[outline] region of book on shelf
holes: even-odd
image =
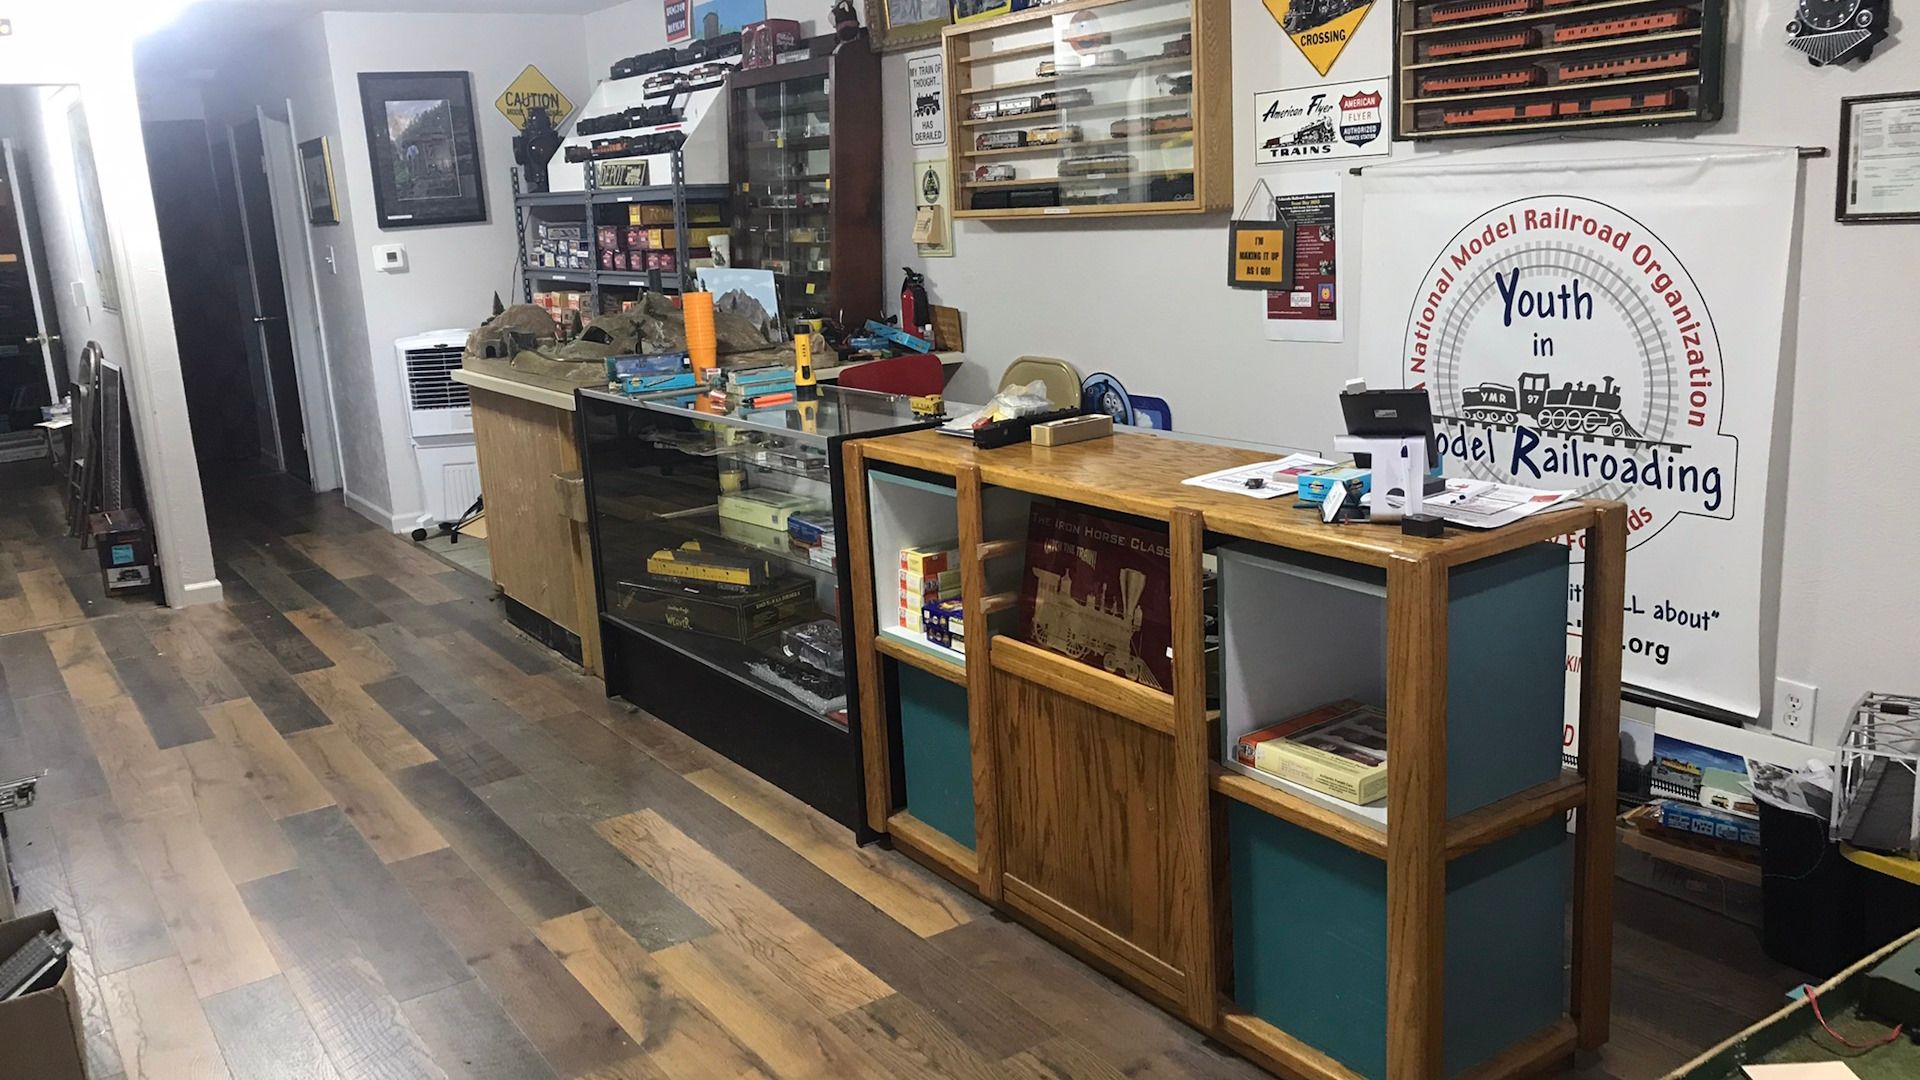
[[[1238,737],[1232,755],[1241,764],[1358,805],[1371,804],[1385,797],[1387,790],[1387,722],[1384,710],[1352,700],[1340,700]]]
[[[1021,636],[1027,642],[1158,689],[1171,691],[1171,586],[1170,551],[1166,532],[1088,512],[1035,503],[1030,514],[1025,571],[1020,592]]]

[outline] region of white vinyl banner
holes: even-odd
[[[1556,143],[1546,161],[1537,146],[1368,170],[1361,186],[1364,290],[1360,337],[1362,373],[1370,386],[1429,388],[1447,474],[1622,500],[1630,510],[1623,680],[1629,684],[1747,717],[1759,716],[1763,524],[1796,187],[1796,154],[1792,148],[1676,148],[1667,143]],[[1569,588],[1569,671],[1578,669],[1579,568]]]

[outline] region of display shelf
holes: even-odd
[[[1620,77],[1592,83],[1575,83],[1501,90],[1473,91],[1409,99],[1402,104],[1421,106],[1443,106],[1459,102],[1508,97],[1566,92],[1590,92],[1603,87],[1693,79],[1701,75],[1697,68],[1640,76]]]
[[[1191,59],[1187,56],[1157,57],[1108,65],[1068,69],[1053,76],[1029,78],[1000,83],[971,86],[958,89],[955,93],[965,96],[1003,92],[1039,86],[1055,86],[1085,81],[1134,75],[1159,69],[1182,71],[1191,70]]]
[[[1110,137],[1049,144],[1039,144],[996,150],[962,150],[959,156],[970,158],[1013,156],[1046,156],[1063,157],[1070,156],[1078,149],[1107,146],[1121,147],[1146,143],[1163,143],[1179,144],[1192,143],[1193,131],[1183,131],[1120,137]]]
[[[1703,35],[1701,29],[1693,28],[1633,36],[1537,47],[1494,53],[1488,53],[1415,62],[1402,65],[1402,71],[1418,71],[1527,58],[1586,52],[1611,48],[1628,48],[1645,45],[1697,39]],[[1604,86],[1605,80],[1595,80],[1590,86]]]
[[[1531,121],[1526,124],[1529,129],[1565,129],[1583,126],[1616,126],[1648,123],[1663,120],[1703,118],[1698,110],[1681,110],[1633,114],[1600,118],[1573,118],[1562,120]],[[1513,125],[1509,123],[1453,127],[1435,135],[1448,136],[1486,134],[1512,130]]]
[[[1416,37],[1459,30],[1528,23],[1533,16],[1546,13],[1529,11],[1480,19],[1406,28],[1402,32],[1405,37]],[[1672,0],[1602,0],[1598,2],[1556,6],[1549,13],[1556,18],[1620,8],[1639,7],[1672,2]]]
[[[591,201],[595,206],[641,203],[665,203],[674,201],[674,186],[670,184],[635,187],[601,188],[593,191]],[[684,187],[686,202],[724,202],[731,193],[727,184],[689,184]]]
[[[1358,851],[1380,858],[1386,858],[1387,810],[1383,802],[1364,806],[1344,802],[1315,790],[1271,774],[1259,774],[1229,761],[1217,766],[1211,774],[1211,787],[1215,792],[1319,834]]]
[[[952,59],[961,64],[985,63],[1053,53],[1055,49],[1054,42],[1048,41],[1039,43],[1017,46],[992,51],[982,54],[958,54]],[[963,26],[954,29],[967,29]]]
[[[878,632],[876,647],[882,654],[919,668],[948,681],[964,686],[966,681],[964,654],[929,641],[923,634],[916,634],[899,627],[882,627]]]
[[[522,277],[529,281],[548,281],[578,284],[590,286],[594,276],[585,270],[561,270],[538,267],[525,267],[522,271]]]
[[[1145,116],[1188,106],[1189,96],[1169,94],[1149,97],[1133,98],[1028,112],[1014,115],[965,120],[961,122],[964,127],[994,126],[1013,123],[1034,123],[1034,118],[1068,118],[1090,112],[1104,112],[1142,110],[1141,115]],[[1154,108],[1163,104],[1167,109]]]
[[[972,189],[1043,187],[1088,183],[1116,183],[1123,186],[1136,181],[1145,181],[1161,178],[1192,175],[1193,169],[1186,168],[1170,170],[1138,170],[1122,173],[1118,172],[1100,173],[1077,176],[1050,176],[1005,180],[979,181],[962,179],[959,186]]]

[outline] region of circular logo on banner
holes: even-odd
[[[1645,542],[1682,514],[1732,518],[1737,440],[1721,433],[1724,364],[1709,311],[1678,254],[1642,223],[1604,203],[1572,196],[1536,196],[1491,209],[1460,230],[1433,262],[1409,313],[1402,355],[1406,386],[1428,388],[1448,475],[1549,489],[1572,489],[1578,496],[1622,500],[1629,505],[1629,547]]]

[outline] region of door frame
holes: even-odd
[[[43,296],[41,282],[46,267],[39,260],[44,256],[36,249],[34,233],[38,222],[28,222],[29,200],[33,195],[30,176],[26,181],[20,180],[24,173],[12,139],[0,138],[0,156],[4,156],[4,175],[13,188],[13,200],[24,268],[28,279],[30,299],[50,404],[58,405],[61,399],[59,385],[61,380],[55,369],[55,344],[61,342],[61,334],[48,334],[48,298]]]

